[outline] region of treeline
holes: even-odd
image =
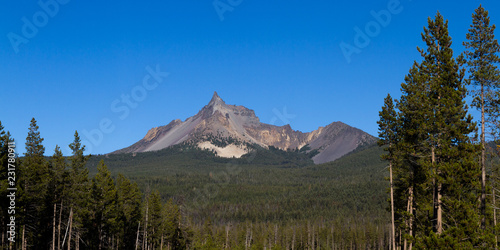
[[[391,229],[392,249],[470,249],[474,248],[487,249],[496,249],[498,230],[496,219],[496,210],[498,206],[495,201],[498,182],[492,181],[498,178],[500,172],[489,166],[491,177],[488,182],[486,164],[493,161],[487,159],[486,133],[490,135],[495,144],[499,129],[500,101],[499,89],[500,75],[498,68],[500,47],[494,36],[495,26],[489,23],[488,12],[479,5],[472,17],[473,21],[466,38],[464,54],[454,57],[448,27],[448,23],[438,11],[434,19],[429,18],[428,25],[422,34],[422,39],[427,47],[418,49],[422,57],[421,62],[414,63],[401,86],[402,94],[399,100],[393,100],[390,95],[385,98],[379,121],[379,144],[385,147],[387,153],[382,157],[389,161],[390,179],[390,193],[392,224]],[[468,95],[467,87],[470,83],[475,88],[472,92],[473,104],[481,113],[480,141],[477,137],[477,124],[469,113],[465,99]]]
[[[344,220],[338,220],[326,221],[322,220],[314,221],[297,221],[293,223],[249,222],[249,221],[235,224],[215,225],[208,219],[204,224],[193,226],[196,230],[193,245],[193,249],[388,249],[390,244],[389,237],[389,231],[388,224],[384,227],[379,224],[375,224],[360,218],[353,218],[348,221]]]
[[[186,230],[181,227],[181,214],[178,206],[171,201],[163,203],[157,190],[143,195],[136,184],[120,174],[114,179],[102,160],[98,164],[96,173],[91,179],[86,164],[90,156],[84,156],[85,146],[81,145],[79,134],[75,132],[74,142],[69,145],[73,155],[65,158],[57,145],[52,157],[44,157],[45,149],[35,119],[32,119],[26,141],[26,152],[22,158],[17,157],[8,166],[9,143],[14,142],[9,133],[4,131],[0,122],[0,177],[1,195],[0,200],[2,210],[0,214],[1,230],[1,245],[3,249],[147,249],[155,248],[184,249],[189,243]],[[7,195],[15,189],[14,205]],[[4,226],[11,223],[13,217],[15,222],[15,228]]]

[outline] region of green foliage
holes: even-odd
[[[19,201],[22,207],[17,210],[21,212],[24,225],[31,225],[28,227],[23,227],[24,233],[28,239],[26,244],[45,246],[43,239],[52,233],[48,230],[48,225],[50,224],[48,204],[49,195],[48,190],[48,185],[50,181],[48,163],[44,156],[45,149],[42,143],[44,139],[40,136],[39,127],[34,117],[31,121],[26,140],[26,152],[19,169],[19,174],[22,179]]]
[[[88,229],[87,234],[85,238],[89,239],[89,245],[93,248],[111,247],[112,236],[116,235],[119,230],[118,226],[120,225],[119,221],[117,200],[118,200],[117,192],[114,181],[111,177],[111,174],[102,160],[101,160],[98,166],[96,175],[92,179],[90,193],[90,198],[88,206],[88,217],[84,218],[87,224],[86,228]]]
[[[497,66],[500,62],[498,54],[500,51],[500,46],[494,36],[495,25],[490,25],[490,19],[486,10],[480,5],[472,16],[472,23],[466,37],[468,41],[464,42],[464,47],[466,48],[465,55],[467,59],[468,71],[470,73],[469,80],[475,88],[472,92],[473,101],[472,105],[480,111],[484,107],[486,121],[492,125],[493,132],[498,133],[498,116],[500,115],[499,104],[499,96],[500,72]]]
[[[116,226],[119,230],[118,234],[119,238],[123,239],[120,246],[124,249],[130,249],[135,248],[136,232],[142,216],[141,209],[142,199],[142,195],[136,183],[132,182],[121,174],[118,174],[116,180],[118,215],[117,214]]]
[[[472,16],[472,24],[466,37],[468,41],[464,42],[469,75],[469,80],[474,88],[472,92],[473,101],[472,106],[476,107],[481,113],[481,156],[482,178],[481,203],[481,221],[482,229],[485,230],[488,210],[486,205],[487,201],[486,195],[487,189],[486,177],[487,159],[486,151],[487,147],[486,142],[486,135],[489,134],[496,140],[500,131],[498,119],[500,115],[500,85],[500,70],[496,67],[500,61],[498,54],[500,51],[500,47],[494,36],[495,25],[491,25],[487,11],[480,5]],[[493,190],[497,188],[497,182],[493,181],[492,184]],[[497,223],[494,220],[493,224]]]
[[[301,162],[304,157],[303,153],[282,151],[274,148],[267,150],[262,149],[239,159],[228,159],[216,157],[201,150],[169,149],[157,154],[153,152],[121,155],[93,156],[89,161],[89,166],[93,172],[91,163],[104,158],[112,172],[116,173],[120,172],[138,183],[143,190],[158,190],[162,199],[179,206],[184,218],[179,229],[184,242],[189,238],[190,232],[186,225],[193,230],[193,246],[204,249],[220,249],[225,243],[225,226],[231,225],[232,230],[244,230],[239,233],[245,235],[246,229],[240,227],[248,221],[263,223],[268,222],[281,228],[293,228],[309,221],[318,228],[321,223],[318,218],[335,223],[334,232],[338,244],[345,244],[341,231],[349,232],[351,239],[359,239],[360,235],[373,234],[371,239],[357,242],[358,246],[386,237],[386,226],[389,218],[386,213],[385,191],[388,186],[384,180],[386,176],[385,163],[379,160],[379,156],[383,151],[376,144],[332,162],[320,165],[309,164],[304,166]],[[230,244],[244,250],[244,238],[238,238],[235,232]],[[256,247],[264,242],[256,243],[267,238],[261,234],[252,246]],[[165,233],[164,244],[168,244],[169,233]],[[210,217],[210,226],[203,226]],[[139,170],[133,166],[146,166]],[[289,232],[288,242],[293,234]],[[158,158],[169,159],[161,162]],[[284,247],[287,240],[282,238]],[[189,159],[186,163],[179,159]],[[288,161],[282,164],[284,158]],[[145,223],[144,217],[141,226]]]
[[[403,94],[397,103],[398,113],[393,110],[391,96],[386,98],[380,121],[380,145],[388,145],[389,154],[383,157],[392,161],[394,168],[395,203],[397,220],[402,233],[401,237],[415,243],[415,247],[433,249],[447,247],[452,249],[484,246],[491,247],[491,237],[479,229],[478,195],[481,189],[479,178],[481,172],[478,163],[479,146],[473,144],[469,135],[476,130],[476,125],[468,113],[464,99],[467,93],[464,77],[466,72],[462,67],[465,59],[461,56],[454,58],[451,46],[451,38],[448,33],[448,24],[438,11],[435,19],[428,19],[428,27],[424,27],[422,38],[426,45],[425,49],[417,48],[423,59],[421,63],[415,62],[401,87]]]

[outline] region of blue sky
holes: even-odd
[[[438,10],[448,19],[455,53],[460,53],[474,9],[478,7],[480,1],[438,1],[416,0],[352,1],[317,1],[313,3],[302,1],[221,0],[193,1],[85,1],[53,0],[21,1],[3,1],[0,10],[0,58],[3,63],[0,69],[0,121],[18,142],[18,152],[22,153],[31,117],[37,118],[47,155],[52,154],[56,144],[60,145],[65,155],[71,154],[68,148],[77,129],[88,148],[88,153],[103,154],[128,146],[142,138],[150,128],[167,124],[174,119],[184,119],[195,114],[208,103],[215,90],[229,104],[243,105],[254,110],[263,122],[279,125],[290,123],[293,129],[308,132],[335,121],[341,121],[377,136],[378,112],[387,93],[399,98],[401,83],[414,60],[421,60],[415,46],[423,46],[420,35],[430,16],[434,16]],[[500,3],[496,1],[482,1],[483,6],[490,11],[491,23],[500,24]],[[340,43],[352,45],[357,51],[346,58],[341,49]],[[355,41],[357,27],[363,31],[370,41]],[[373,14],[382,16],[379,22]],[[149,72],[156,72],[156,78]]]

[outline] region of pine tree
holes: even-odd
[[[89,231],[86,238],[87,238],[92,246],[97,249],[108,248],[111,244],[111,236],[115,235],[117,229],[115,226],[118,217],[117,206],[117,194],[116,187],[109,171],[103,160],[101,160],[97,167],[97,174],[92,178],[91,191],[90,211],[89,212],[90,218]]]
[[[75,243],[78,245],[80,234],[83,233],[78,230],[83,226],[84,219],[88,218],[89,211],[88,208],[88,204],[90,192],[90,188],[88,176],[88,170],[86,167],[86,163],[90,156],[84,156],[85,146],[81,146],[81,141],[77,131],[75,131],[74,140],[69,146],[73,153],[70,159],[70,175],[69,182],[70,186],[67,190],[67,195],[70,209],[69,210],[69,231],[67,245],[69,250],[71,247],[71,242],[73,234],[73,228],[75,228]]]
[[[49,168],[50,178],[49,189],[49,193],[52,195],[50,199],[53,205],[52,241],[52,245],[55,250],[55,248],[59,249],[61,242],[61,235],[62,213],[64,206],[63,204],[64,200],[65,190],[67,187],[68,176],[66,160],[61,151],[59,146],[56,146],[55,150],[50,162]],[[59,206],[59,210],[57,210],[57,206]]]
[[[403,240],[403,249],[412,249],[415,234],[422,228],[428,227],[426,217],[421,220],[415,217],[423,214],[427,214],[428,207],[424,206],[417,208],[417,203],[415,197],[419,198],[418,204],[427,204],[428,188],[424,185],[427,181],[427,175],[420,162],[429,154],[425,142],[427,137],[426,124],[429,114],[425,111],[429,109],[426,95],[427,89],[425,84],[426,76],[420,73],[420,65],[415,62],[405,78],[405,82],[401,84],[402,94],[401,98],[397,103],[397,107],[399,111],[398,117],[399,131],[398,138],[396,146],[400,155],[399,164],[396,165],[393,172],[394,176],[395,207],[396,219],[399,225]]]
[[[402,164],[406,166],[400,169],[408,172],[397,173],[396,180],[405,180],[402,186],[408,186],[414,199],[404,199],[410,208],[411,228],[414,232],[416,246],[424,248],[466,248],[476,246],[484,246],[486,239],[478,230],[479,220],[477,208],[477,193],[480,189],[477,163],[478,147],[473,144],[469,135],[475,131],[475,124],[468,113],[464,99],[467,93],[464,78],[465,72],[462,66],[464,62],[462,57],[454,58],[447,23],[438,11],[434,20],[430,19],[421,37],[426,44],[426,49],[417,48],[424,60],[420,63],[415,63],[402,86],[403,95],[398,103],[398,107],[401,124],[401,139],[397,146],[403,155]]]
[[[20,170],[22,179],[22,192],[20,201],[23,205],[23,236],[22,243],[24,247],[34,245],[46,248],[50,247],[47,239],[51,239],[51,215],[49,211],[53,211],[47,207],[49,176],[48,163],[44,157],[45,149],[42,144],[43,140],[40,135],[39,128],[34,117],[31,121],[26,142],[26,152],[23,159]]]
[[[164,206],[164,210],[163,212],[165,232],[167,247],[169,249],[185,249],[188,243],[184,234],[185,230],[182,228],[181,221],[181,215],[180,210],[178,205],[176,205],[172,199],[169,199]]]
[[[473,101],[472,106],[476,107],[481,113],[481,132],[480,136],[481,140],[481,170],[482,168],[481,181],[482,186],[481,195],[481,226],[484,231],[486,223],[486,150],[486,124],[494,125],[498,124],[497,119],[500,114],[499,106],[500,72],[496,66],[500,61],[498,54],[500,51],[500,47],[494,36],[495,25],[490,25],[490,20],[487,11],[480,5],[472,16],[472,24],[466,37],[468,41],[463,43],[466,49],[465,53],[470,74],[469,79],[472,84],[475,88],[473,92]]]
[[[137,229],[139,222],[141,219],[141,199],[142,195],[136,183],[133,183],[128,179],[121,174],[119,174],[116,181],[116,185],[118,198],[118,208],[119,216],[120,220],[116,222],[121,230],[119,238],[123,249],[135,249]]]
[[[379,146],[389,146],[384,150],[388,151],[388,155],[383,155],[382,158],[389,161],[390,191],[391,213],[391,230],[392,248],[396,249],[395,219],[394,208],[394,202],[393,179],[393,172],[392,170],[395,163],[395,157],[396,151],[395,147],[397,143],[397,120],[398,122],[397,114],[394,108],[394,103],[392,97],[388,94],[384,101],[384,106],[382,107],[382,111],[379,112],[380,120],[377,122],[379,126],[379,140],[378,142]]]
[[[155,190],[149,195],[148,202],[148,216],[149,220],[148,231],[148,239],[149,245],[153,248],[160,248],[161,239],[164,234],[164,228],[163,207],[160,196],[159,191]]]

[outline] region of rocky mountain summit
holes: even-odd
[[[306,133],[292,129],[290,125],[278,126],[261,123],[254,111],[243,106],[228,105],[215,92],[210,102],[195,115],[183,121],[177,119],[164,126],[156,127],[149,130],[143,139],[126,148],[113,152],[114,153],[127,153],[153,151],[159,150],[174,145],[182,143],[192,143],[203,149],[210,149],[221,157],[240,157],[252,150],[252,145],[257,145],[265,148],[272,146],[284,150],[301,149],[308,152],[317,151],[312,159],[317,164],[332,161],[354,150],[360,146],[375,143],[376,138],[356,128],[347,125],[341,122],[334,122],[324,127],[320,127],[316,130]]]

